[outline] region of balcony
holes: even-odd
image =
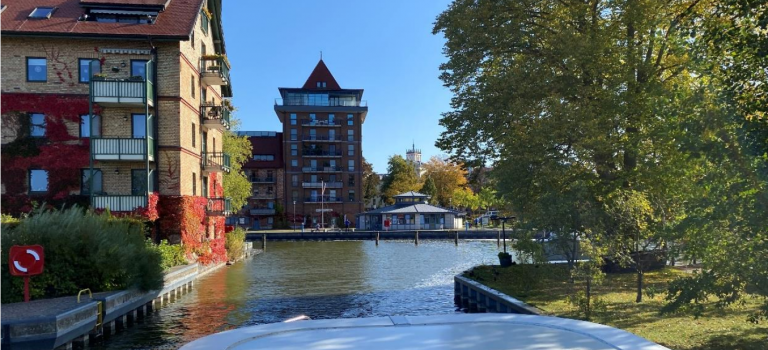
[[[316,150],[307,149],[302,152],[302,156],[307,157],[327,158],[340,157],[342,156],[342,152],[341,150],[335,151],[327,151],[315,149]]]
[[[276,199],[276,193],[259,193],[257,192],[252,194],[251,199]]]
[[[309,119],[305,119],[300,121],[302,126],[323,127],[339,127],[342,125],[340,120],[323,120]]]
[[[320,196],[312,196],[314,197],[309,197],[305,198],[305,203],[339,203],[343,202],[343,201],[342,197]]]
[[[342,136],[340,135],[328,136],[330,135],[303,135],[302,138],[303,141],[307,141],[328,142],[341,142],[342,140]]]
[[[253,215],[275,215],[276,212],[275,209],[265,208],[252,208],[254,209],[250,209],[250,214]]]
[[[90,148],[93,159],[98,160],[135,161],[146,161],[144,160],[154,161],[154,139],[151,137],[147,138],[95,138],[91,139],[91,144]]]
[[[210,86],[219,85],[228,85],[230,80],[229,77],[229,64],[225,56],[219,55],[204,55],[200,61],[200,76],[202,83]]]
[[[89,84],[91,102],[99,104],[103,106],[114,107],[142,107],[146,105],[153,106],[154,87],[151,81],[140,79],[127,79],[105,78],[93,76]]]
[[[216,129],[223,131],[225,130],[229,130],[230,126],[230,114],[231,112],[229,107],[225,105],[217,105],[209,102],[201,104],[200,109],[200,114],[203,126],[207,128]]]
[[[302,168],[302,172],[308,172],[327,173],[342,172],[344,168],[340,167],[322,166],[324,167],[304,167]]]
[[[304,106],[327,107],[363,107],[367,108],[367,101],[363,100],[340,99],[334,98],[322,98],[314,99],[300,97],[296,98],[275,98],[275,106]]]
[[[302,185],[303,188],[322,188],[323,183],[324,184],[326,189],[327,188],[342,188],[343,186],[343,182],[303,182]]]
[[[220,152],[212,152],[210,153],[203,153],[201,157],[201,166],[204,172],[230,172],[230,158],[229,154],[224,153]]]
[[[147,195],[93,195],[91,205],[95,209],[108,209],[112,212],[131,212],[141,207],[145,207],[147,204]]]
[[[224,216],[228,215],[232,212],[231,207],[231,199],[227,197],[228,198],[218,197],[213,198],[208,198],[206,209],[206,214],[210,216]]]
[[[271,183],[275,183],[275,178],[265,178],[251,177],[249,181],[255,184],[264,183],[266,184]]]

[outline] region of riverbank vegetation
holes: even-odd
[[[246,233],[244,229],[240,227],[236,227],[231,231],[226,233],[226,237],[225,246],[227,252],[227,256],[229,261],[234,261],[238,259],[242,256],[244,252],[245,242]]]
[[[676,350],[742,349],[751,350],[765,349],[768,325],[747,322],[750,315],[758,312],[763,298],[748,294],[742,298],[742,302],[719,308],[714,307],[718,302],[717,297],[701,301],[707,307],[697,318],[692,311],[680,310],[665,314],[660,313],[665,304],[665,291],[674,280],[692,275],[673,267],[660,270],[647,272],[645,276],[645,297],[642,303],[635,303],[635,278],[634,273],[606,274],[601,284],[592,287],[593,299],[592,321],[622,329]],[[488,266],[478,266],[464,275],[492,288],[519,299],[542,310],[548,315],[578,319],[584,319],[585,315],[579,304],[580,300],[579,293],[583,288],[578,281],[575,285],[569,282],[570,274],[567,265],[517,265],[507,268]]]
[[[163,258],[159,249],[146,244],[145,221],[129,218],[116,218],[106,214],[98,214],[75,207],[64,210],[35,209],[30,215],[15,222],[4,217],[1,231],[2,257],[2,303],[18,302],[23,299],[23,278],[10,276],[7,256],[11,246],[40,244],[45,250],[45,265],[43,274],[31,277],[30,294],[32,299],[51,298],[77,294],[80,289],[89,288],[94,292],[118,290],[134,287],[143,290],[155,289],[162,285],[163,273]]]

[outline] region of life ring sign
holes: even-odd
[[[9,254],[9,264],[11,276],[29,276],[38,275],[43,272],[44,262],[44,250],[42,246],[38,245],[31,245],[29,246],[11,246]]]

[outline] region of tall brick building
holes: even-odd
[[[229,112],[227,97],[232,97],[221,19],[221,0],[31,0],[4,2],[2,6],[2,153],[3,212],[27,211],[33,201],[52,203],[78,202],[118,212],[145,211],[187,198],[204,208],[208,239],[219,239],[229,201],[223,197],[222,172],[228,171],[228,156],[222,153],[223,132],[228,128]],[[203,209],[176,204],[165,206],[168,215]]]
[[[242,166],[252,185],[252,193],[248,200],[247,206],[231,219],[231,223],[255,229],[268,229],[275,228],[282,214],[287,214],[291,207],[286,207],[285,198],[285,165],[282,152],[282,133],[271,131],[241,131],[239,135],[248,137],[251,143],[253,152],[252,158]]]
[[[276,100],[274,109],[283,126],[283,157],[285,164],[285,207],[288,214],[292,213],[294,201],[296,214],[307,227],[313,227],[322,222],[328,227],[340,227],[344,225],[344,216],[353,224],[355,215],[363,211],[362,174],[362,127],[368,112],[367,102],[361,100],[363,89],[342,89],[321,59],[301,88],[279,88],[281,98]]]

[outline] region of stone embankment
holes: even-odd
[[[503,293],[460,275],[454,276],[454,300],[457,305],[471,313],[510,313],[539,315],[543,314],[543,311]]]
[[[95,293],[84,292],[79,296],[72,296],[50,299],[35,300],[28,303],[7,304],[2,306],[2,348],[15,350],[20,349],[61,349],[86,348],[93,339],[104,335],[108,335],[133,325],[139,319],[166,303],[173,302],[191,290],[199,278],[226,265],[224,262],[205,266],[197,263],[171,268],[165,273],[163,289],[154,291],[145,292],[130,290]],[[253,250],[251,242],[246,242],[244,257],[237,260],[260,253],[260,250]]]

